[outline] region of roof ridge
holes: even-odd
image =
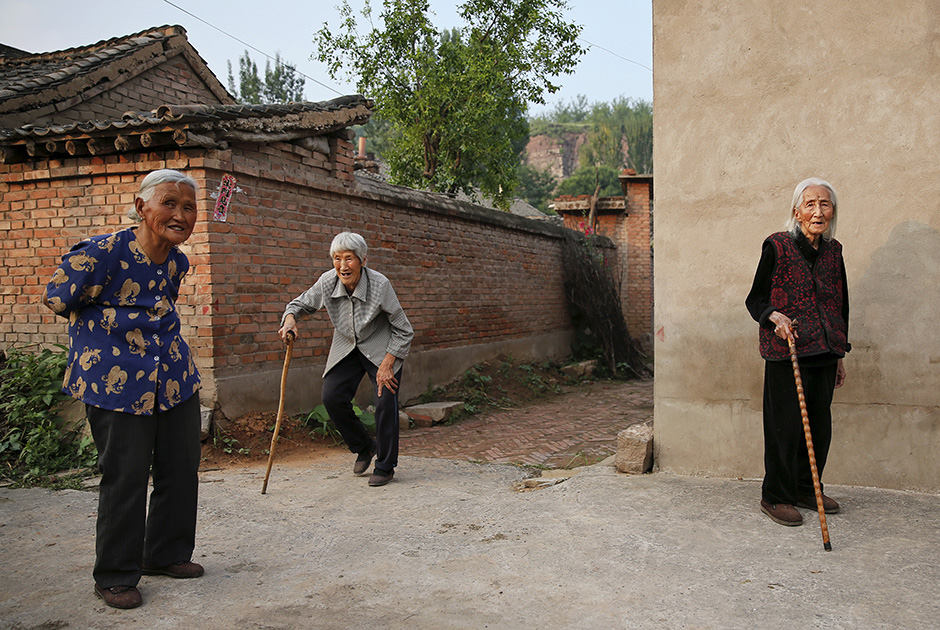
[[[208,105],[198,104],[161,106],[151,111],[128,111],[118,120],[91,120],[65,123],[29,124],[13,129],[0,129],[0,162],[12,163],[36,157],[133,152],[149,147],[154,150],[158,147],[200,146],[208,148],[224,148],[231,142],[290,142],[327,135],[367,121],[375,104],[372,100],[360,95],[349,95],[326,101],[293,103],[280,105]],[[147,135],[146,143],[136,139],[128,144],[128,138]]]
[[[93,44],[45,53],[38,53],[0,60],[0,112],[14,112],[25,106],[36,107],[71,98],[75,94],[51,91],[64,85],[73,84],[79,90],[87,89],[88,85],[80,85],[76,82],[85,81],[85,77],[91,77],[96,84],[105,78],[110,81],[122,74],[126,77],[133,76],[120,69],[112,71],[113,64],[122,64],[124,59],[137,57],[139,62],[145,54],[150,59],[175,55],[173,41],[180,40],[187,43],[179,51],[186,54],[188,43],[185,29],[181,26],[166,25],[154,27],[131,34],[99,41]]]
[[[114,37],[91,44],[53,51],[30,53],[26,56],[5,58],[3,64],[33,63],[37,57],[53,59],[74,56],[84,53],[88,54],[98,50],[111,48],[122,43],[150,35],[159,35],[159,39],[187,33],[185,28],[179,25],[165,25],[157,27],[152,27],[132,34]]]

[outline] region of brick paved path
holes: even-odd
[[[616,453],[616,437],[619,432],[633,424],[651,419],[653,412],[653,380],[626,382],[600,382],[567,388],[565,393],[526,407],[507,410],[499,410],[465,420],[450,426],[444,425],[403,431],[400,438],[400,453],[404,455],[491,462],[542,465],[553,468],[568,468],[594,463]]]

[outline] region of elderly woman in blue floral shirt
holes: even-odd
[[[133,608],[143,603],[137,585],[142,574],[159,574],[179,578],[200,577],[204,568],[190,561],[194,549],[200,451],[199,376],[189,348],[180,333],[180,320],[175,304],[183,278],[189,270],[189,261],[177,247],[189,238],[196,222],[196,181],[175,170],[156,170],[143,179],[131,216],[140,223],[136,227],[94,237],[77,244],[66,255],[47,286],[42,301],[57,314],[69,319],[69,361],[62,389],[84,403],[96,444],[101,474],[96,543],[95,593],[113,608]],[[154,481],[148,514],[146,500],[151,467]]]

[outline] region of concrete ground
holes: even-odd
[[[758,512],[759,482],[657,475],[622,476],[608,462],[581,468],[557,485],[521,493],[516,487],[530,472],[518,466],[409,455],[402,458],[396,479],[386,487],[372,488],[351,473],[352,456],[339,450],[316,460],[275,464],[266,495],[260,494],[265,468],[257,465],[203,472],[195,560],[206,566],[206,576],[191,581],[145,576],[140,583],[145,605],[129,612],[110,609],[92,595],[92,573],[96,492],[0,489],[0,625],[1,629],[110,628],[290,629],[381,628],[416,630],[543,627],[548,628],[934,628],[940,618],[940,549],[937,526],[940,496],[827,484],[827,492],[842,502],[843,513],[828,516],[833,552],[824,552],[816,513],[804,509],[805,525],[793,529],[777,525]],[[438,436],[447,442],[447,426]]]

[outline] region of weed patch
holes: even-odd
[[[48,485],[52,487],[66,483],[70,477],[81,477],[82,473],[53,476],[64,470],[86,470],[96,465],[97,451],[90,435],[81,435],[80,426],[61,426],[56,410],[68,397],[60,390],[67,360],[67,348],[58,344],[55,350],[45,348],[38,352],[31,352],[23,348],[9,348],[3,354],[0,369],[0,475],[19,486]]]
[[[500,356],[493,360],[472,366],[450,384],[439,387],[431,387],[419,398],[419,402],[462,401],[465,405],[447,421],[452,423],[491,409],[517,407],[563,392],[563,386],[571,382],[561,370],[561,364],[551,361],[532,363],[521,363],[508,356]]]

